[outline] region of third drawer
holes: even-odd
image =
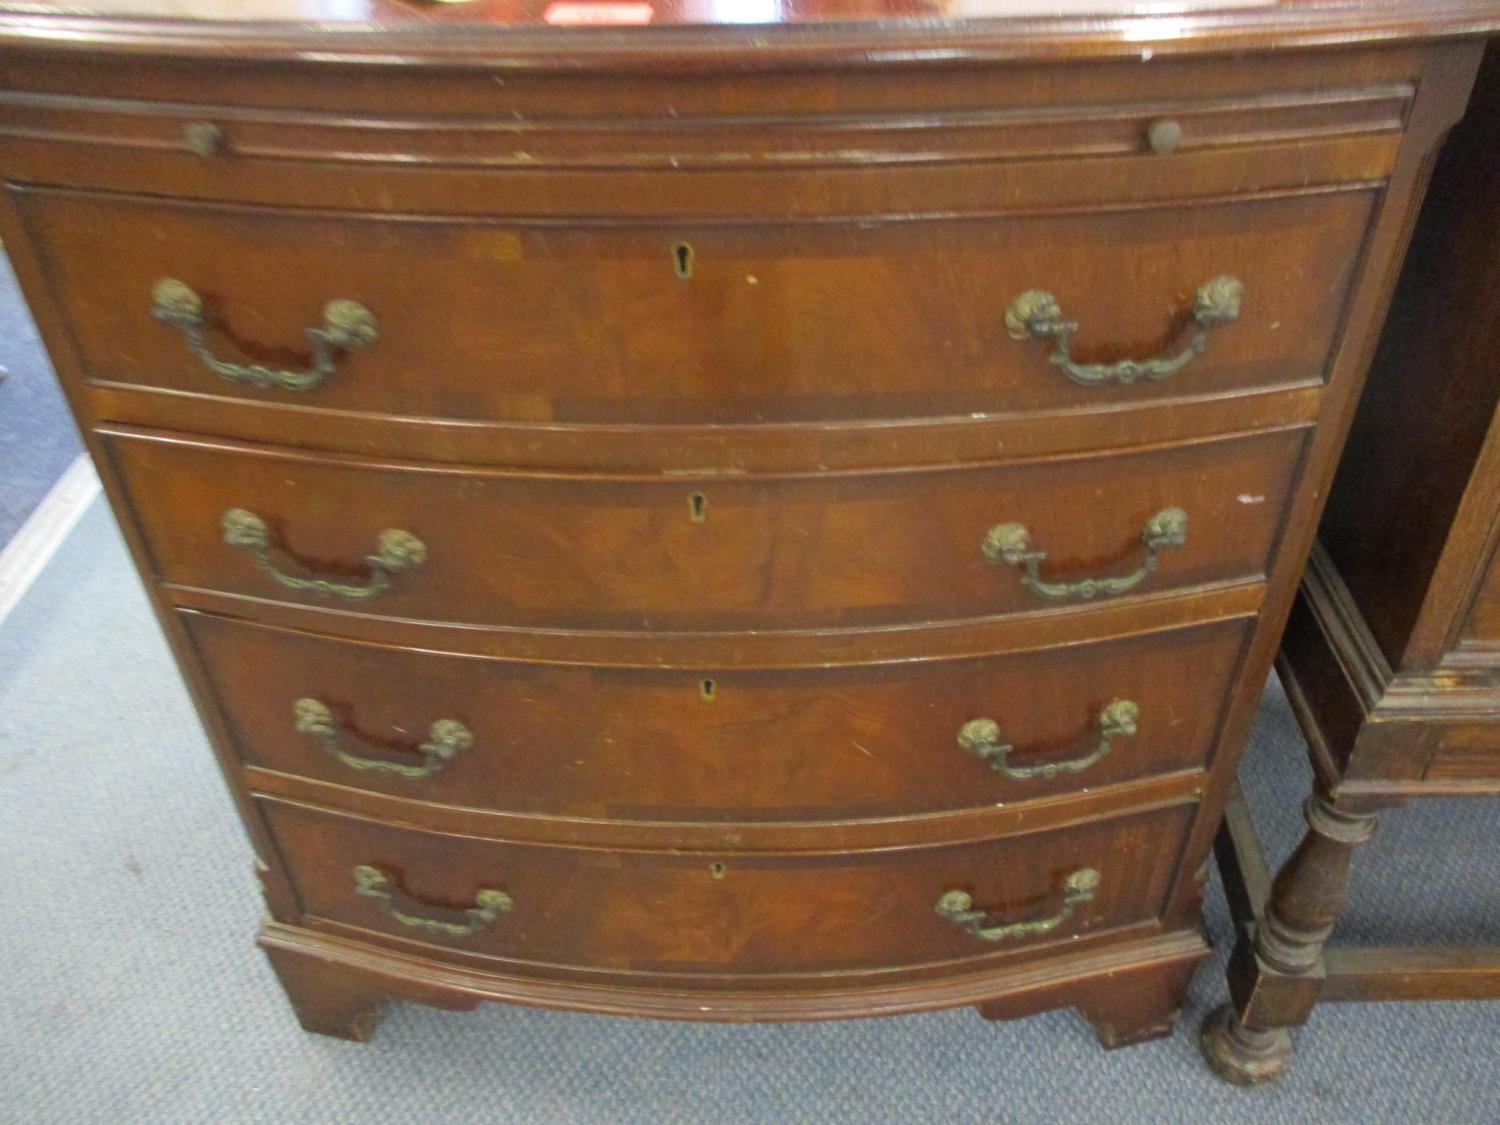
[[[864,666],[770,670],[561,666],[488,659],[357,643],[188,612],[182,616],[216,694],[235,752],[253,768],[415,801],[529,815],[645,822],[780,822],[872,818],[985,808],[1201,767],[1215,739],[1227,690],[1242,656],[1249,618],[1037,651]]]

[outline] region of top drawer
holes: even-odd
[[[808,223],[529,223],[278,210],[42,189],[12,189],[87,378],[100,383],[379,416],[548,425],[832,424],[1095,408],[1317,382],[1324,373],[1371,213],[1374,191],[1353,190],[1275,199],[1063,214]],[[318,364],[307,331],[322,327],[327,303],[341,298],[367,308],[373,326],[353,350],[329,351],[325,378],[278,379],[253,367],[303,373]],[[203,300],[200,320],[187,302],[170,325],[153,316],[153,289],[162,278],[176,279]],[[1016,300],[1038,290],[1056,297],[1055,315]],[[1225,277],[1213,308],[1197,303],[1200,287]],[[278,438],[270,417],[249,437]],[[1057,361],[1066,348],[1077,365],[1070,371]],[[1164,365],[1118,366],[1157,357]]]

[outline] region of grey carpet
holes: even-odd
[[[22,301],[8,261],[0,253],[0,364],[8,373],[0,382],[0,547],[7,543],[82,447],[30,315]]]
[[[248,848],[107,511],[97,504],[0,632],[0,1120],[23,1122],[747,1122],[802,1123],[1084,1121],[1113,1122],[1481,1122],[1500,1118],[1500,1004],[1326,1006],[1298,1037],[1298,1065],[1283,1086],[1251,1092],[1224,1087],[1201,1067],[1190,1029],[1223,992],[1221,964],[1203,968],[1177,1036],[1106,1055],[1071,1011],[993,1026],[967,1010],[879,1021],[738,1027],[654,1023],[489,1006],[467,1015],[396,1005],[373,1043],[359,1046],[301,1033],[251,939],[260,907]],[[1500,855],[1496,804],[1443,802],[1391,814],[1361,858],[1347,931],[1366,938],[1500,936]],[[1308,775],[1283,697],[1268,691],[1244,775],[1267,835],[1283,855],[1293,839]],[[1209,899],[1216,944],[1228,937],[1218,888]]]

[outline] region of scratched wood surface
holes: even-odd
[[[272,918],[261,937],[305,1027],[361,1039],[390,997],[464,1008],[484,999],[680,1018],[833,1018],[975,1003],[994,1019],[1075,1004],[1112,1047],[1165,1033],[1196,959],[1204,863],[1361,383],[1434,149],[1462,111],[1495,4],[1288,3],[1197,9],[1167,22],[1136,10],[1042,17],[864,0],[788,5],[776,27],[721,26],[692,3],[654,6],[647,28],[584,32],[548,25],[543,5],[502,3],[434,9],[269,0],[171,14],[108,0],[95,14],[0,8],[0,230],[254,841]],[[376,312],[381,334],[314,391],[250,390],[210,373],[151,312],[151,285],[174,276],[207,298],[206,345],[227,362],[303,366],[325,301],[342,296]],[[1079,387],[1049,361],[1049,340],[1011,340],[1003,314],[1021,289],[1053,290],[1086,361],[1146,360],[1187,346],[1195,288],[1219,274],[1245,282],[1242,312],[1169,380]],[[1188,512],[1188,536],[1125,598],[1044,602],[979,550],[994,524],[1024,522],[1049,580],[1129,573],[1144,562],[1143,522],[1168,505]],[[403,527],[428,545],[427,561],[357,606],[292,591],[222,538],[226,508],[256,510],[272,532],[267,563],[293,576],[366,581],[376,533]],[[1138,730],[1083,773],[1030,783],[1003,778],[956,745],[955,723],[993,717],[1028,761],[1076,755],[1100,706],[1119,695],[1141,705]],[[476,742],[418,789],[349,766],[293,726],[291,705],[319,698],[362,754],[409,763],[435,718],[470,724]],[[485,887],[513,895],[513,910],[468,937],[401,920],[352,885],[355,864],[388,868],[397,911],[455,920]],[[933,909],[946,890],[969,892],[989,924],[1059,919],[1013,949],[963,931]],[[1099,888],[1065,911],[1060,882],[1078,866],[1100,871]]]

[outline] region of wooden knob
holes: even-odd
[[[1183,134],[1181,126],[1175,120],[1165,119],[1152,122],[1147,128],[1147,140],[1152,151],[1159,154],[1168,154],[1176,150],[1181,142]]]
[[[192,122],[183,126],[183,139],[190,151],[199,156],[210,157],[218,155],[226,149],[226,139],[220,127],[210,122]]]

